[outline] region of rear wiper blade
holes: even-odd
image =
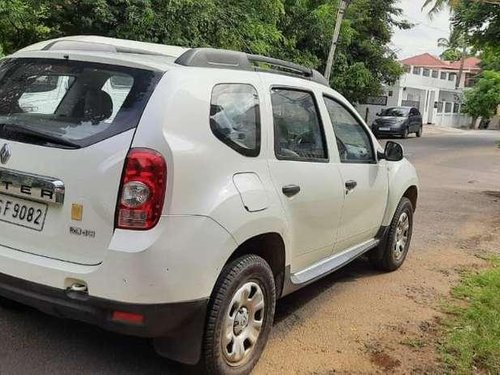
[[[52,144],[59,145],[75,149],[82,147],[78,144],[64,139],[57,136],[35,130],[29,127],[25,127],[20,125],[6,124],[0,124],[0,127],[4,132],[21,134],[29,137],[47,142]]]

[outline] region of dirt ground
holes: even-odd
[[[491,142],[491,147],[463,141],[467,135],[457,134],[451,136],[435,132],[427,139],[406,141],[410,157],[420,173],[421,188],[411,249],[407,261],[399,271],[388,274],[373,271],[365,259],[360,259],[344,269],[278,302],[275,326],[268,346],[254,374],[366,374],[381,373],[414,374],[442,373],[436,349],[440,341],[439,322],[443,317],[440,307],[452,287],[458,283],[462,271],[483,268],[488,264],[484,259],[489,253],[500,253],[500,151]],[[432,149],[425,146],[430,141]]]

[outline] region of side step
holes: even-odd
[[[371,239],[359,245],[357,245],[323,260],[305,269],[294,274],[290,275],[290,281],[295,286],[302,286],[311,282],[325,275],[335,271],[377,246],[381,240],[377,239]]]

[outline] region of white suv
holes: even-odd
[[[391,272],[401,266],[408,252],[417,197],[418,180],[414,167],[403,157],[401,145],[389,141],[384,151],[353,107],[315,71],[288,62],[237,52],[209,49],[189,49],[97,37],[70,37],[35,44],[1,60],[0,68],[0,294],[4,300],[20,302],[61,317],[85,321],[113,331],[153,338],[158,353],[186,364],[202,363],[206,373],[248,374],[261,356],[271,329],[276,300],[336,270],[366,252],[377,267]]]

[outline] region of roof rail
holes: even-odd
[[[187,51],[176,59],[175,63],[183,66],[213,68],[269,72],[293,76],[304,78],[329,87],[329,82],[318,71],[293,63],[273,58],[257,55],[248,54],[241,52],[227,50],[207,48],[194,48]],[[264,66],[271,67],[266,69]]]

